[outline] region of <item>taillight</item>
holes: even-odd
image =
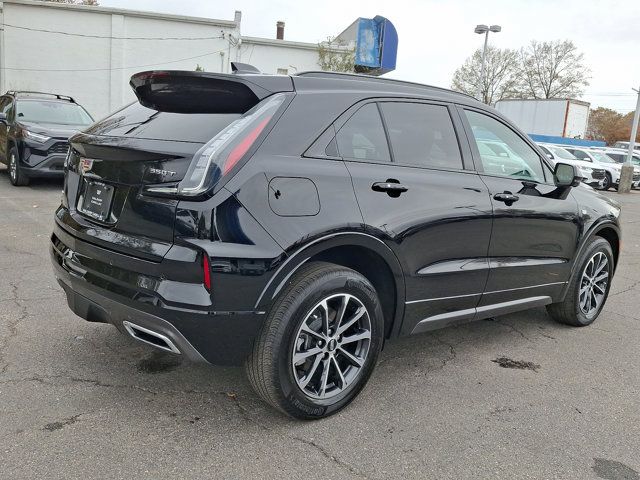
[[[233,148],[227,157],[222,169],[222,175],[226,175],[246,153],[253,144],[259,135],[264,129],[272,117],[270,116],[266,118],[248,134],[244,137],[240,143]]]
[[[205,288],[211,293],[211,268],[209,256],[205,253],[203,257],[203,280]]]
[[[183,180],[176,185],[153,185],[145,188],[145,193],[184,196],[197,196],[212,188],[222,177],[229,174],[233,168],[243,159],[260,136],[285,100],[286,96],[282,94],[275,94],[257,105],[241,117],[230,124],[204,145],[194,156]]]

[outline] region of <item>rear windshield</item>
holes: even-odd
[[[180,141],[204,143],[210,140],[218,133],[232,122],[241,116],[241,114],[193,114],[160,112],[143,106],[139,102],[134,102],[103,120],[90,127],[85,133],[96,135],[132,137],[147,139]]]
[[[89,115],[82,107],[74,103],[69,103],[56,101],[30,100],[25,99],[16,101],[16,113],[17,119],[37,123],[47,123],[65,125],[88,125],[94,121]]]

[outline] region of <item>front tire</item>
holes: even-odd
[[[17,149],[15,147],[11,147],[9,151],[9,157],[8,168],[9,178],[12,185],[17,186],[25,186],[29,184],[29,179],[24,173],[20,165]]]
[[[384,321],[381,306],[375,289],[365,277],[350,269],[329,263],[315,262],[301,268],[277,299],[246,363],[246,372],[255,391],[269,404],[292,417],[303,419],[319,419],[335,413],[350,403],[364,387],[374,368],[383,342]]]
[[[606,171],[605,176],[601,189],[601,190],[606,191],[611,187],[612,183],[612,178],[610,173]]]
[[[548,313],[557,321],[568,325],[580,327],[589,325],[596,320],[603,308],[607,299],[614,270],[614,259],[611,246],[605,239],[596,236],[581,257],[580,266],[571,282],[564,300],[565,301],[547,306]]]

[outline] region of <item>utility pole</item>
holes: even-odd
[[[632,157],[635,147],[635,141],[638,130],[638,125],[640,118],[640,87],[638,90],[634,89],[638,96],[632,124],[631,133],[627,155],[627,158],[621,170],[620,182],[618,190],[619,193],[630,193],[632,181],[634,171],[634,167],[632,163]]]

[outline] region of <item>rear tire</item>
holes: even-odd
[[[383,342],[384,321],[381,306],[375,289],[365,277],[351,269],[323,262],[314,262],[305,266],[294,276],[274,303],[261,332],[245,365],[250,383],[263,400],[286,414],[299,419],[318,419],[334,414],[351,402],[364,387],[374,368]]]
[[[547,312],[558,322],[569,325],[579,327],[590,325],[596,320],[605,304],[607,299],[614,271],[614,259],[611,246],[604,238],[595,237],[582,255],[580,261],[580,266],[572,279],[563,302],[547,305]]]
[[[8,153],[8,168],[9,178],[12,185],[17,186],[25,186],[29,184],[29,179],[24,173],[20,165],[18,153],[16,147],[11,147]]]

